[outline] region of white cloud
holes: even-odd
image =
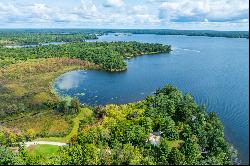
[[[33,4],[35,5],[28,6],[26,10],[30,12],[26,12],[31,14],[30,17],[34,17],[46,20],[49,20],[51,17],[51,15],[54,11],[50,8],[44,4]]]
[[[98,10],[96,6],[93,2],[92,0],[81,0],[81,4],[77,7],[74,8],[72,13],[78,15],[79,17],[86,18],[96,18],[100,16],[101,15]]]
[[[8,17],[14,16],[17,17],[21,15],[21,13],[18,8],[15,7],[15,6],[10,3],[4,4],[0,2],[0,18],[4,21],[8,21]]]
[[[122,7],[124,4],[123,0],[106,0],[104,4],[102,5],[105,7]]]
[[[131,10],[132,12],[132,14],[149,14],[148,6],[144,5],[135,5],[137,6],[133,6]]]
[[[102,4],[96,4],[97,0],[79,0],[77,3],[71,4],[73,6],[63,6],[53,5],[50,3],[14,3],[15,1],[6,2],[2,1],[0,3],[0,23],[1,27],[7,25],[16,27],[16,25],[20,26],[33,27],[31,26],[40,27],[66,27],[100,27],[113,28],[117,27],[122,28],[136,28],[140,27],[147,28],[166,28],[191,29],[195,28],[195,24],[197,24],[197,29],[201,28],[205,29],[209,28],[214,29],[223,29],[223,27],[229,27],[230,23],[235,28],[242,29],[242,27],[248,30],[249,18],[248,14],[249,12],[249,2],[246,0],[169,0],[152,0],[138,1],[131,2],[122,0],[107,0]]]
[[[9,4],[1,4],[0,2],[0,15],[3,17],[0,17],[2,21],[11,22],[24,22],[43,21],[47,21],[51,19],[51,17],[55,11],[56,10],[53,10],[49,7],[44,4],[35,4],[24,6],[18,6],[15,4],[7,3]]]
[[[222,22],[167,22],[163,25],[165,25],[165,27],[172,29],[185,29],[183,28],[190,30],[214,30],[229,31],[240,30],[244,30],[244,31],[248,29],[249,25],[249,23],[240,23]]]
[[[218,1],[212,0],[184,0],[180,1],[171,1],[163,2],[161,5],[159,14],[159,18],[166,21],[171,22],[206,22],[208,21],[213,22],[217,22],[236,21],[242,19],[246,19],[248,18],[249,10],[249,1],[247,0],[216,0]]]

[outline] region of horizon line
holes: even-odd
[[[92,30],[90,29],[95,30],[95,29],[102,30],[167,30],[184,31],[213,31],[230,32],[249,32],[249,28],[248,30],[218,30],[202,29],[175,29],[159,28],[76,28],[78,27],[70,28],[36,28],[38,27],[31,28],[33,27],[25,28],[1,28],[0,26],[0,30],[13,30],[11,29],[16,30],[14,29],[18,30],[33,29],[41,29],[39,30],[46,29],[62,29],[60,30],[66,29],[64,30],[71,29],[80,29],[78,30],[83,29],[81,30],[87,29]]]

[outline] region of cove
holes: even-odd
[[[249,39],[237,39],[218,37],[190,36],[147,35],[118,35],[110,34],[101,36],[97,41],[132,41],[168,44],[172,45],[173,51],[169,54],[146,55],[127,60],[128,66],[128,70],[123,72],[116,72],[112,73],[103,71],[80,70],[66,73],[57,78],[54,83],[54,87],[57,93],[62,96],[75,96],[79,98],[82,103],[93,105],[103,105],[112,103],[117,104],[122,104],[141,100],[150,95],[158,88],[162,88],[166,84],[171,84],[177,87],[184,93],[190,92],[194,97],[197,103],[201,104],[205,104],[208,112],[213,111],[220,117],[225,127],[226,138],[232,143],[239,152],[242,163],[249,163],[249,134],[248,130],[249,124],[249,63],[249,50],[248,52],[249,43]]]

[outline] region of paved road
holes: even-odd
[[[65,143],[57,142],[43,141],[34,141],[32,142],[26,142],[24,143],[26,147],[28,147],[32,145],[36,145],[40,144],[49,145],[64,146],[68,145]]]

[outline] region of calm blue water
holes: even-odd
[[[94,105],[113,103],[120,104],[142,100],[146,96],[151,95],[156,89],[164,86],[165,84],[170,83],[177,87],[184,93],[191,92],[197,102],[206,104],[207,110],[216,112],[221,119],[225,126],[226,138],[240,151],[240,157],[244,163],[249,163],[249,134],[248,130],[249,126],[249,92],[249,53],[248,48],[249,40],[245,39],[240,39],[209,37],[175,36],[153,35],[131,35],[133,36],[123,35],[117,36],[110,34],[111,35],[101,36],[97,41],[133,41],[159,43],[168,44],[172,45],[173,52],[169,54],[149,55],[141,56],[127,61],[128,65],[128,70],[124,72],[111,73],[100,71],[75,71],[64,74],[55,81],[55,87],[60,95],[64,95],[77,96],[81,102]]]

